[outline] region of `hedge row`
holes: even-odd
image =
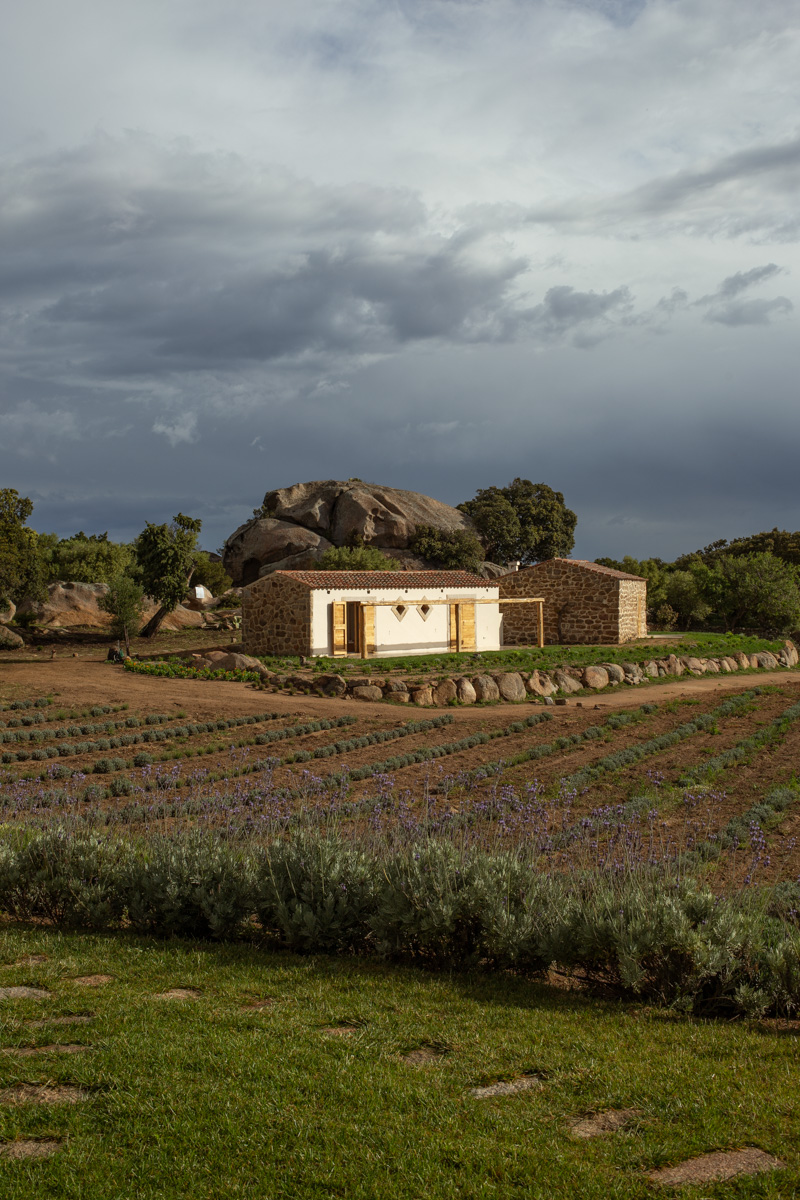
[[[53,830],[37,834],[15,832],[0,843],[0,911],[19,919],[47,920],[65,928],[131,929],[140,934],[226,940],[253,935],[255,922],[265,944],[303,953],[355,954],[448,967],[477,967],[540,974],[554,966],[615,988],[622,994],[706,1015],[756,1015],[796,1012],[800,1006],[800,933],[789,918],[785,897],[717,897],[700,882],[643,870],[620,875],[598,871],[581,875],[545,874],[516,853],[458,852],[451,843],[431,840],[411,850],[374,855],[334,837],[302,834],[261,847],[236,848],[217,837],[200,833],[135,841]]]

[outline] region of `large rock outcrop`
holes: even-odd
[[[99,600],[108,590],[108,585],[60,581],[48,585],[48,596],[44,602],[24,601],[18,608],[18,614],[31,616],[36,624],[48,628],[107,628],[111,623],[111,617],[99,607]],[[161,629],[176,630],[204,624],[202,613],[192,611],[181,605],[164,619]],[[154,614],[158,606],[147,598],[143,622]]]
[[[307,482],[268,492],[264,498],[261,513],[236,530],[226,541],[222,564],[236,585],[245,585],[277,569],[309,569],[315,565],[330,546],[347,546],[360,538],[365,545],[376,547],[409,567],[420,569],[432,566],[412,553],[408,546],[419,526],[432,526],[445,532],[464,531],[477,534],[471,519],[453,507],[419,493],[348,480]]]

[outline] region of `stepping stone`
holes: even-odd
[[[58,1140],[46,1139],[20,1139],[15,1141],[0,1144],[0,1156],[12,1159],[37,1158],[44,1158],[56,1153],[60,1148],[61,1144]]]
[[[28,1027],[37,1028],[53,1025],[88,1024],[94,1020],[94,1014],[69,1014],[67,1015],[50,1017],[28,1020],[23,1023]]]
[[[45,1054],[73,1054],[88,1051],[92,1047],[82,1044],[60,1044],[56,1043],[40,1046],[13,1047],[3,1048],[0,1052],[4,1055],[14,1057],[30,1057]]]
[[[93,974],[85,976],[72,978],[71,982],[79,986],[94,987],[99,987],[114,981],[115,976],[106,974]]]
[[[51,993],[45,989],[28,986],[15,986],[11,987],[0,987],[0,999],[50,999]]]
[[[87,1098],[89,1094],[86,1090],[74,1085],[37,1084],[19,1083],[0,1091],[0,1104],[19,1105],[31,1103],[40,1104],[69,1104],[76,1103]]]
[[[423,1066],[439,1060],[447,1055],[448,1050],[429,1045],[424,1045],[416,1049],[412,1050],[401,1056],[401,1060],[408,1065],[417,1066]]]
[[[3,964],[1,969],[9,969],[13,967],[27,967],[40,965],[48,961],[48,956],[43,954],[36,954],[27,956],[12,963]]]
[[[542,1078],[532,1074],[521,1076],[511,1081],[499,1081],[491,1085],[470,1089],[470,1095],[476,1098],[488,1098],[511,1095],[542,1086]]]
[[[631,1108],[618,1110],[608,1110],[577,1119],[571,1123],[570,1130],[572,1137],[580,1139],[589,1139],[610,1132],[614,1132],[623,1128],[642,1115],[641,1110]]]
[[[675,1166],[662,1168],[648,1173],[647,1178],[653,1183],[671,1187],[728,1180],[743,1175],[753,1175],[782,1168],[786,1165],[778,1158],[754,1147],[748,1147],[734,1151],[721,1151],[709,1153],[686,1161]]]
[[[243,1010],[247,1011],[254,1010],[258,1011],[272,1007],[276,1002],[274,998],[267,997],[265,998],[253,998],[242,1005]]]
[[[179,988],[170,989],[160,994],[154,994],[152,998],[159,1000],[195,1000],[199,998],[201,994],[200,989],[188,988]]]
[[[334,1037],[347,1037],[358,1031],[360,1026],[348,1024],[344,1025],[323,1027],[319,1031],[324,1035]]]

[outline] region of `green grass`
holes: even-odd
[[[509,648],[472,654],[415,655],[392,658],[374,658],[365,664],[364,660],[320,657],[313,660],[313,671],[321,673],[337,673],[362,675],[379,674],[397,670],[410,674],[425,674],[431,672],[479,674],[486,671],[543,669],[550,670],[566,665],[587,665],[603,662],[643,662],[673,653],[679,656],[713,657],[734,654],[741,650],[752,654],[766,649],[775,653],[783,646],[783,639],[772,640],[733,634],[687,633],[675,635],[673,640],[631,643],[621,646],[557,646]],[[272,672],[300,670],[300,660],[296,657],[266,657],[261,659]]]
[[[254,947],[201,945],[8,929],[0,937],[0,963],[38,952],[50,956],[44,965],[0,969],[0,986],[27,983],[48,987],[52,1000],[2,1000],[3,1046],[69,1041],[92,1045],[86,1055],[0,1060],[0,1087],[17,1082],[69,1082],[87,1087],[90,1099],[70,1107],[0,1106],[0,1137],[63,1137],[63,1149],[51,1160],[0,1161],[0,1195],[9,1200],[54,1197],[65,1200],[146,1200],[251,1198],[444,1200],[518,1197],[640,1198],[652,1196],[643,1171],[707,1151],[756,1144],[787,1162],[783,1172],[688,1190],[691,1197],[794,1197],[800,1194],[800,1113],[796,1085],[796,1032],[745,1023],[705,1022],[553,989],[519,978],[429,973],[360,962],[267,953]],[[637,1107],[644,1114],[631,1130],[580,1143],[568,1136],[569,1120],[605,1107]],[[495,1099],[474,1099],[468,1089],[529,1071],[544,1076],[542,1089]],[[89,1010],[97,1015],[91,1025],[26,1028],[21,1019]],[[424,1067],[407,1066],[399,1055],[426,1042],[448,1048],[446,1056]],[[78,988],[70,977],[97,972],[113,974],[116,981],[100,989]],[[201,988],[197,1001],[159,1001],[153,994],[178,986]],[[352,1022],[358,1027],[347,1037],[327,1037],[322,1027]],[[272,997],[272,1006],[259,1012],[242,1007],[249,998]]]

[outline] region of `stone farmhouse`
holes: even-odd
[[[536,606],[513,603],[521,598],[535,596],[544,599],[544,644],[618,644],[646,636],[646,580],[588,561],[556,558],[498,577],[503,623],[502,632],[504,645],[530,645],[537,641]]]
[[[251,655],[282,655],[379,657],[443,652],[497,650],[503,642],[498,583],[464,571],[360,571],[280,570],[260,578],[244,590],[242,608],[243,651]],[[541,605],[524,598],[518,607],[541,611]]]

